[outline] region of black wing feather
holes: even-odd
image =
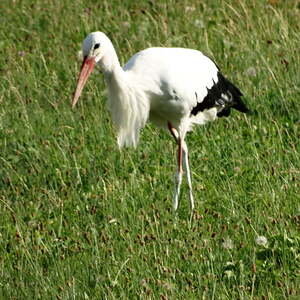
[[[218,109],[217,117],[229,116],[231,107],[241,112],[246,113],[250,111],[243,102],[241,98],[243,95],[239,89],[219,72],[217,73],[218,79],[216,83],[214,82],[213,86],[209,89],[207,89],[207,94],[203,101],[198,103],[191,111],[191,115],[197,115],[197,113],[215,107]],[[197,99],[197,93],[196,96]]]

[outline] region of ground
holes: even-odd
[[[0,28],[0,137],[0,294],[2,299],[117,299],[121,298],[184,299],[298,299],[300,288],[300,204],[299,188],[300,176],[299,140],[300,134],[299,31],[300,1],[269,0],[251,1],[236,0],[190,1],[96,1],[12,1],[2,0],[0,6],[1,17]],[[138,148],[119,151],[115,139],[115,131],[105,107],[106,94],[102,74],[93,74],[76,108],[72,111],[70,104],[81,62],[77,55],[85,34],[97,30],[105,31],[115,44],[122,65],[133,53],[150,46],[175,46],[199,49],[214,60],[226,76],[243,91],[245,101],[254,113],[247,116],[235,112],[229,117],[196,129],[187,138],[189,148],[196,206],[195,214],[190,216],[187,186],[183,187],[181,202],[177,216],[172,212],[173,176],[176,164],[176,148],[171,135],[150,125],[143,130]]]

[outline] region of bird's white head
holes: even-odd
[[[92,32],[85,38],[82,45],[83,57],[86,57],[94,59],[96,63],[102,58],[106,50],[111,44],[111,43],[108,37],[102,32]]]
[[[101,61],[108,51],[109,53],[113,48],[111,42],[107,36],[102,32],[91,32],[84,40],[82,46],[83,60],[78,80],[76,90],[73,97],[72,103],[72,107],[75,106],[80,96],[86,82],[89,76],[92,72],[96,64]]]

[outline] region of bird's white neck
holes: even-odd
[[[110,76],[114,74],[116,72],[123,68],[121,68],[118,57],[114,48],[112,44],[110,43],[105,47],[107,47],[103,56],[98,63],[102,71],[105,75],[106,76]]]
[[[143,128],[148,118],[150,109],[148,100],[145,94],[136,84],[137,83],[131,81],[129,76],[121,67],[116,53],[114,49],[107,56],[103,57],[99,63],[104,74],[105,80],[108,90],[108,107],[111,113],[113,121],[118,133],[118,143],[120,147],[125,146],[136,146],[138,142],[140,129]]]

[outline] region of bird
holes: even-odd
[[[115,49],[110,39],[105,33],[99,31],[90,33],[83,41],[82,46],[83,60],[72,100],[72,109],[76,105],[88,78],[96,65],[103,74],[108,93],[107,106],[110,112],[117,134],[117,141],[120,148],[124,146],[137,146],[141,129],[149,121],[161,128],[169,130],[177,145],[177,166],[175,176],[175,186],[173,198],[173,208],[176,213],[178,208],[183,175],[185,172],[189,193],[189,201],[191,212],[195,208],[188,154],[188,147],[185,139],[187,132],[191,131],[194,125],[203,125],[209,121],[213,121],[221,117],[228,117],[232,108],[245,114],[250,111],[242,99],[243,93],[230,81],[224,77],[216,63],[200,51],[186,48],[151,47],[134,54],[125,65],[121,66]]]

